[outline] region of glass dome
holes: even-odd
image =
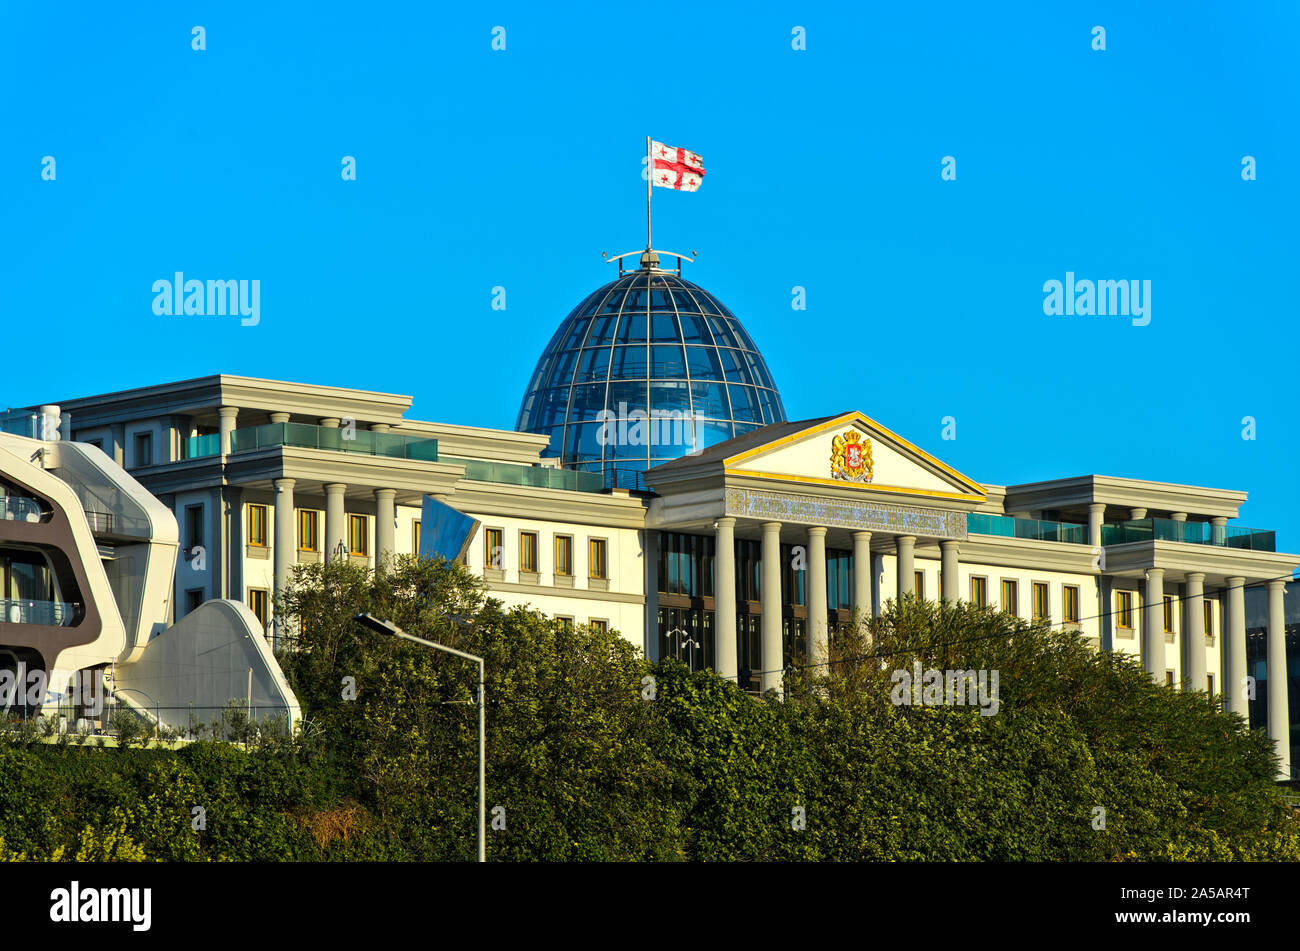
[[[737,318],[710,293],[670,271],[645,267],[625,273],[588,296],[563,320],[539,360],[521,404],[517,430],[549,435],[552,441],[542,455],[559,458],[565,467],[605,473],[605,485],[644,489],[640,476],[646,469],[772,423],[787,421],[783,403],[763,358]]]

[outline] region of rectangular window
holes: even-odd
[[[412,530],[412,552],[418,556],[420,550],[421,520],[414,520]]]
[[[987,579],[983,577],[970,577],[970,601],[980,607],[986,606],[988,598]]]
[[[563,617],[562,616],[555,618],[562,630],[567,632],[573,630],[574,624],[574,619],[571,617]]]
[[[260,622],[265,631],[268,618],[268,593],[267,589],[248,588],[248,605]]]
[[[368,552],[368,516],[352,514],[348,518],[348,541],[350,554],[356,556],[366,556]]]
[[[924,583],[925,577],[923,571],[914,571],[914,593],[918,599],[925,599]]]
[[[1133,629],[1133,597],[1132,592],[1120,591],[1116,593],[1117,627],[1125,629]]]
[[[248,545],[260,547],[267,547],[267,507],[263,505],[249,505],[248,516]]]
[[[593,579],[607,579],[607,564],[606,560],[607,550],[607,541],[603,539],[590,539],[589,544],[589,577]]]
[[[319,550],[319,513],[314,510],[299,510],[298,515],[298,547],[300,551],[315,552]]]
[[[1166,686],[1173,687],[1174,685],[1174,681],[1175,671],[1167,669],[1166,674]]]
[[[186,604],[185,613],[187,615],[200,607],[204,600],[204,589],[187,589],[185,603]]]
[[[1050,621],[1049,588],[1048,583],[1037,582],[1033,584],[1033,620]]]
[[[191,548],[204,545],[204,505],[186,505],[185,510],[186,540],[186,547]]]
[[[485,529],[485,541],[484,562],[486,569],[503,570],[504,566],[503,557],[503,529]]]
[[[1205,636],[1214,636],[1214,603],[1207,599],[1203,601],[1204,621],[1204,632]]]
[[[135,433],[134,442],[135,451],[134,458],[136,467],[151,465],[153,461],[152,440],[152,433],[148,432]]]
[[[1007,613],[1018,616],[1018,583],[1014,580],[1003,580],[1001,584],[1002,600],[1002,610]]]
[[[573,540],[571,536],[557,535],[555,539],[555,574],[562,576],[572,576],[572,566]]]
[[[1214,674],[1207,674],[1207,691],[1210,695],[1214,694]]]
[[[601,619],[590,619],[590,627],[595,631],[602,634],[606,633],[608,629],[608,621]]]
[[[534,573],[538,572],[538,534],[534,532],[520,532],[520,555],[519,570],[523,572]]]
[[[1078,623],[1080,617],[1079,606],[1080,590],[1078,586],[1066,585],[1063,589],[1063,621],[1070,623]]]
[[[1167,595],[1163,597],[1163,619],[1164,631],[1171,633],[1174,631],[1174,600],[1172,596]]]

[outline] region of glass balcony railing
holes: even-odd
[[[444,458],[443,461],[465,465],[465,479],[503,484],[589,492],[603,491],[605,481],[602,473],[584,472],[571,469],[545,467],[511,463],[501,463],[479,460]]]
[[[209,457],[218,455],[220,451],[220,434],[214,433],[187,438],[185,459],[191,459]]]
[[[18,623],[54,626],[67,626],[72,624],[80,614],[81,605],[75,603],[55,601],[8,599],[0,599],[0,623]]]
[[[0,413],[0,432],[31,438],[40,438],[40,415],[29,410],[11,410]]]
[[[1087,543],[1087,526],[1079,524],[976,513],[968,513],[968,533],[1080,544]]]
[[[1239,549],[1272,552],[1276,551],[1276,532],[1237,526],[1215,526],[1206,522],[1177,521],[1159,517],[1102,525],[1102,545],[1112,545],[1157,540],[1209,545]]]
[[[315,426],[307,424],[285,423],[273,423],[260,426],[237,429],[231,434],[231,453],[238,453],[279,446],[287,446],[436,462],[438,458],[436,439],[398,434]]]
[[[4,496],[0,498],[0,519],[12,521],[27,522],[38,522],[49,516],[35,500],[22,497]]]

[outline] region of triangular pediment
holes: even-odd
[[[859,412],[851,412],[776,434],[772,440],[735,446],[736,452],[727,452],[727,443],[715,448],[728,453],[721,459],[723,470],[730,475],[896,494],[983,500],[986,491],[979,484]]]

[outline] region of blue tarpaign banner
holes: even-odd
[[[423,496],[418,556],[422,558],[442,557],[452,561],[464,555],[480,523],[475,519],[430,496]]]

